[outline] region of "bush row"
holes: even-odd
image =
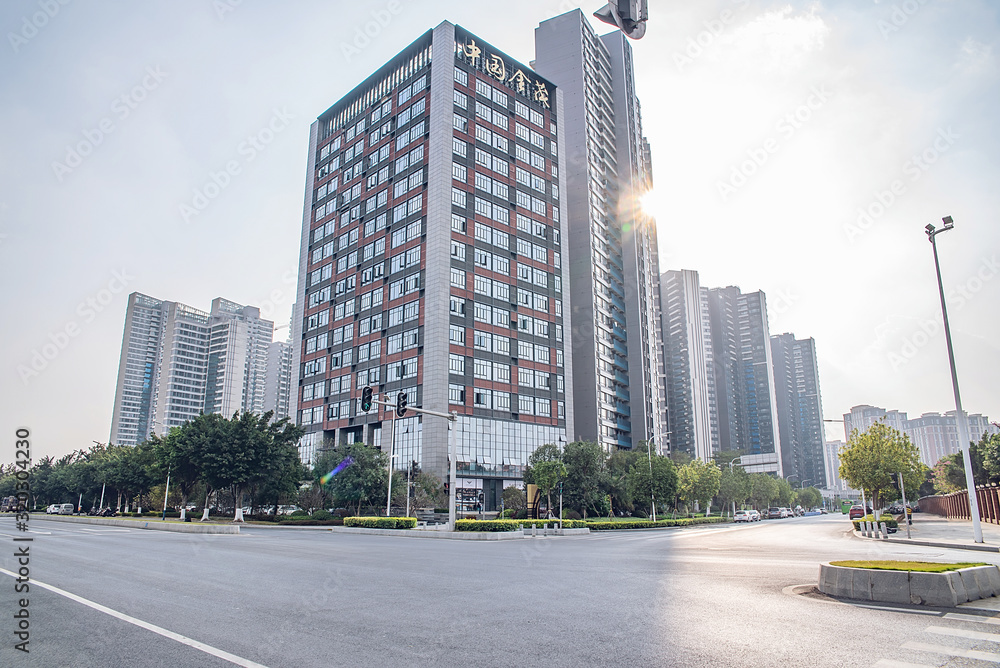
[[[411,517],[348,517],[343,520],[344,526],[351,527],[389,529],[413,529],[416,525],[418,519]]]
[[[883,522],[886,524],[887,528],[898,528],[898,524],[897,520],[887,513],[884,513],[880,515],[879,525]],[[861,530],[861,526],[862,522],[874,522],[875,520],[874,515],[867,515],[864,517],[853,521],[854,529],[857,530]]]
[[[620,521],[598,522],[586,522],[586,526],[593,531],[608,530],[633,529],[661,528],[725,522],[730,521],[726,518],[718,517],[701,517],[699,518],[686,518],[651,521]]]
[[[541,520],[510,519],[494,520],[483,520],[461,519],[456,521],[456,531],[477,531],[498,532],[518,530],[520,526],[529,527],[534,525],[540,528],[547,524],[550,528],[558,526],[558,520],[553,519]],[[563,528],[586,528],[588,523],[578,520],[562,520]]]

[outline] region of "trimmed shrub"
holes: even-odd
[[[322,509],[312,512],[311,518],[315,520],[328,520],[332,519],[333,515],[329,511]]]
[[[564,509],[563,514],[563,520],[581,520],[582,518],[581,514],[575,510],[569,509]]]
[[[668,520],[648,521],[637,520],[627,521],[587,522],[586,526],[593,531],[608,530],[639,529],[662,528],[718,523],[730,521],[726,518],[716,517],[701,517],[697,518],[684,518]]]
[[[887,528],[898,528],[898,524],[897,520],[887,513],[880,514],[879,526],[883,522],[886,524]],[[875,520],[874,515],[866,515],[865,517],[852,521],[855,530],[861,530],[861,524],[864,522],[874,522]]]
[[[351,527],[389,529],[409,529],[415,527],[417,522],[416,518],[404,517],[349,517],[344,519],[344,526]]]
[[[515,531],[522,525],[528,529],[533,525],[541,528],[547,524],[551,528],[558,528],[558,520],[551,519],[545,520],[529,520],[513,519],[491,520],[478,520],[465,519],[456,521],[456,531],[481,531],[492,532]],[[586,528],[588,523],[578,520],[562,520],[563,528]]]
[[[290,517],[307,517],[310,515],[306,510],[298,509],[289,514]]]

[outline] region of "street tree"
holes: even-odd
[[[388,454],[359,442],[324,451],[317,460],[314,470],[317,478],[330,472],[349,456],[353,462],[343,469],[327,482],[326,486],[329,490],[334,507],[352,507],[356,515],[360,515],[362,505],[374,506],[374,504],[385,500],[388,480]]]
[[[629,477],[633,464],[638,461],[639,453],[635,450],[615,450],[607,457],[606,466],[607,474],[602,492],[610,499],[611,510],[626,511],[631,512],[635,509],[629,483]],[[665,498],[673,500],[673,493]]]
[[[564,485],[564,501],[567,507],[575,509],[586,519],[590,509],[595,509],[604,497],[608,472],[606,466],[606,453],[598,443],[587,441],[574,441],[566,445],[563,452],[563,462],[566,468],[566,479]]]
[[[652,502],[656,501],[658,507],[666,508],[668,504],[675,500],[678,490],[678,470],[671,458],[655,454],[651,456],[648,452],[638,454],[634,459],[628,475],[628,490],[632,505],[636,508],[652,512]]]
[[[719,490],[718,495],[723,506],[728,508],[734,505],[742,505],[749,499],[751,491],[750,478],[746,471],[740,467],[731,468],[724,466],[721,471]]]
[[[779,494],[778,484],[775,478],[765,473],[754,473],[749,474],[750,482],[750,499],[754,506],[762,512],[765,513],[773,500],[777,499]]]
[[[706,505],[706,512],[710,511],[710,501],[719,491],[721,472],[718,466],[713,462],[707,463],[697,459],[693,459],[678,469],[678,494],[681,501],[690,509],[697,503]]]
[[[852,488],[864,490],[874,509],[879,510],[885,501],[899,497],[893,481],[898,473],[902,473],[907,488],[917,489],[923,480],[923,471],[919,459],[919,451],[910,441],[908,436],[881,421],[875,423],[865,432],[853,431],[847,443],[840,451],[840,475]]]
[[[777,501],[779,506],[784,507],[791,507],[793,504],[794,495],[795,493],[787,479],[779,478],[775,481],[778,487],[778,492]]]
[[[566,477],[566,467],[562,460],[562,453],[556,444],[545,444],[536,449],[528,458],[528,465],[525,470],[524,479],[526,483],[537,485],[541,493],[546,494],[548,512],[551,516],[553,506],[551,498],[552,492]]]

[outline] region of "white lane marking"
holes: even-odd
[[[996,625],[1000,625],[1000,618],[994,617],[986,617],[974,615],[970,615],[959,613],[945,613],[944,618],[949,619]]]
[[[919,642],[907,641],[901,647],[904,649],[909,649],[958,657],[976,659],[984,661],[996,662],[1000,662],[1000,654],[995,653],[964,649],[956,647],[945,646]]]
[[[227,652],[179,634],[112,609],[38,580],[32,580],[33,585],[46,589],[98,611],[181,643],[208,654],[245,668],[268,668],[263,665]],[[17,574],[0,567],[0,572],[16,578]]]
[[[889,659],[880,659],[872,668],[937,668],[928,664],[919,664]]]
[[[940,616],[940,613],[936,611],[928,611],[915,609],[886,606],[875,605],[856,603],[847,603],[852,606],[877,610],[884,610],[927,615],[936,616]]]
[[[994,642],[1000,642],[1000,634],[975,631],[955,628],[934,626],[930,626],[925,629],[926,632],[975,640],[980,640]]]
[[[122,528],[104,528],[100,529],[86,528],[81,528],[81,531],[92,533],[120,532],[130,532],[132,529]]]

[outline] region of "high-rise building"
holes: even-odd
[[[291,407],[292,359],[292,347],[290,343],[274,341],[270,344],[268,349],[265,379],[263,411],[274,411],[274,420],[294,416],[294,411]]]
[[[667,409],[669,420],[671,450],[681,451],[707,462],[719,449],[718,409],[715,403],[714,359],[713,355],[707,291],[700,286],[698,273],[690,270],[664,272],[661,276],[661,291],[662,334],[667,387]]]
[[[859,433],[864,433],[873,424],[878,421],[883,421],[891,427],[907,435],[919,451],[921,461],[931,468],[943,457],[959,452],[960,446],[956,417],[958,412],[952,410],[942,414],[934,412],[923,413],[919,418],[909,419],[906,413],[895,410],[888,411],[882,408],[866,405],[854,406],[844,417],[845,432],[849,437],[856,428]],[[970,442],[978,442],[984,434],[993,434],[1000,433],[1000,429],[989,421],[988,417],[981,414],[966,414],[966,418]]]
[[[529,454],[545,443],[563,443],[574,433],[572,401],[567,388],[573,387],[570,347],[566,212],[562,200],[567,188],[561,93],[552,82],[461,27],[445,21],[416,40],[322,114],[311,126],[297,298],[293,326],[298,422],[308,430],[301,451],[358,440],[394,452],[396,467],[416,460],[424,470],[444,477],[448,469],[448,421],[410,413],[395,421],[395,443],[390,443],[392,408],[376,404],[366,413],[359,407],[362,388],[372,386],[377,397],[405,395],[409,405],[458,414],[458,498],[461,509],[497,507],[503,487],[521,479]]]
[[[204,312],[180,303],[160,300],[138,293],[129,296],[119,368],[110,439],[114,444],[133,445],[143,441],[152,433],[161,435],[203,413],[219,412],[228,417],[238,411],[264,412],[266,371],[273,323],[259,318],[259,310],[219,298],[212,302],[212,312]]]
[[[220,413],[228,418],[242,409],[259,414],[263,413],[266,400],[265,388],[269,349],[272,343],[274,326],[272,321],[261,319],[258,307],[245,306],[217,297],[212,303],[210,314],[210,333],[205,408],[205,413]]]
[[[884,420],[889,426],[901,432],[905,432],[905,424],[908,418],[906,413],[894,410],[890,411],[878,407],[867,405],[859,405],[851,408],[850,412],[843,415],[844,428],[846,436],[849,440],[855,429],[860,433],[864,433],[875,422]]]
[[[204,409],[209,335],[209,314],[175,302],[163,301],[138,293],[131,293],[127,309],[110,438],[113,444],[134,445],[145,440],[151,433],[164,434],[172,427],[179,426],[196,416]]]
[[[845,481],[840,477],[839,470],[840,461],[839,458],[840,449],[844,446],[844,442],[839,440],[832,440],[825,443],[823,448],[824,454],[824,465],[826,477],[825,484],[826,489],[834,491],[847,491],[849,488]]]
[[[824,449],[825,435],[817,359],[814,338],[796,339],[793,334],[786,333],[770,337],[776,400],[782,469],[785,478],[794,477],[799,484],[823,488],[827,483],[827,478]]]
[[[658,255],[655,222],[639,207],[639,197],[652,186],[649,146],[642,135],[641,114],[635,90],[631,48],[619,30],[599,38],[579,9],[542,22],[535,32],[535,69],[558,86],[565,102],[561,126],[565,134],[566,184],[565,199],[568,221],[573,340],[573,394],[575,405],[589,407],[576,413],[576,437],[599,442],[607,449],[629,448],[643,440],[653,440],[658,449],[667,449],[667,423],[660,337]]]
[[[779,450],[777,409],[765,295],[760,291],[744,294],[736,286],[708,290],[708,300],[714,363],[715,392],[719,426],[719,447],[721,451],[738,451],[744,453],[742,461],[745,469],[752,472],[773,472],[783,476]]]

